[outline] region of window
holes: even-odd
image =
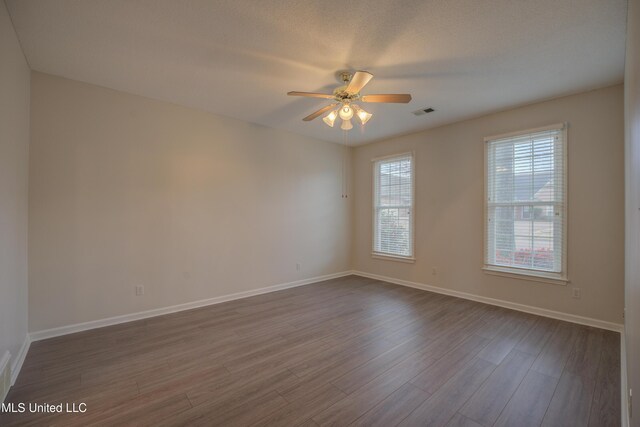
[[[566,132],[563,124],[505,136],[485,138],[486,172],[485,270],[536,276],[566,282]]]
[[[403,154],[374,160],[374,210],[373,255],[394,257],[398,259],[413,260],[413,183],[414,179],[413,166],[413,158],[411,154]]]

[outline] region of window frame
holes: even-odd
[[[538,282],[561,285],[565,285],[570,282],[568,274],[568,203],[569,199],[568,188],[568,123],[559,123],[520,131],[484,137],[484,189],[483,216],[484,220],[483,251],[483,271],[488,274]],[[511,266],[500,266],[488,264],[488,240],[489,234],[488,215],[488,200],[489,190],[488,186],[489,142],[496,140],[541,132],[554,130],[562,132],[563,142],[562,146],[563,188],[562,226],[564,230],[562,237],[561,266],[561,272],[551,272],[540,270],[520,268]]]
[[[378,157],[371,159],[372,167],[372,243],[371,257],[375,259],[388,260],[409,263],[415,263],[415,205],[416,207],[415,192],[416,183],[415,176],[415,156],[412,151],[399,153]],[[396,159],[404,158],[408,156],[411,160],[411,195],[410,218],[410,229],[409,233],[410,245],[410,255],[406,256],[390,253],[376,251],[377,221],[377,204],[378,196],[376,192],[377,186],[378,171],[377,164],[383,161],[388,161]]]

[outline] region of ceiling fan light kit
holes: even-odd
[[[332,94],[293,91],[288,93],[289,96],[297,96],[330,99],[335,102],[316,111],[303,119],[305,121],[310,121],[322,115],[327,112],[330,112],[322,119],[328,126],[333,127],[338,116],[342,120],[341,129],[345,130],[349,130],[353,128],[351,120],[355,114],[364,126],[371,118],[372,114],[366,111],[359,106],[353,103],[355,101],[381,103],[409,103],[412,95],[403,94],[360,95],[360,91],[373,78],[372,74],[366,71],[357,71],[353,74],[344,71],[340,75],[344,85],[335,89]]]

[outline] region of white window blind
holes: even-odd
[[[485,268],[564,279],[566,274],[566,133],[563,124],[519,134],[486,139],[486,193]]]
[[[409,258],[413,257],[413,186],[414,176],[412,154],[404,154],[374,161],[374,233],[373,250],[374,254]]]

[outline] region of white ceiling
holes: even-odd
[[[408,104],[366,104],[374,116],[364,128],[357,126],[349,133],[350,143],[359,144],[427,128],[534,101],[618,83],[623,80],[626,9],[626,0],[318,0],[198,0],[5,0],[28,62],[36,70],[179,104],[335,142],[343,141],[340,129],[327,127],[320,119],[307,123],[300,119],[326,104],[324,100],[286,97],[286,91],[330,91],[337,85],[336,70],[364,68],[376,76],[361,93],[412,93],[413,101]],[[422,107],[434,107],[436,112],[416,118],[411,112]]]

